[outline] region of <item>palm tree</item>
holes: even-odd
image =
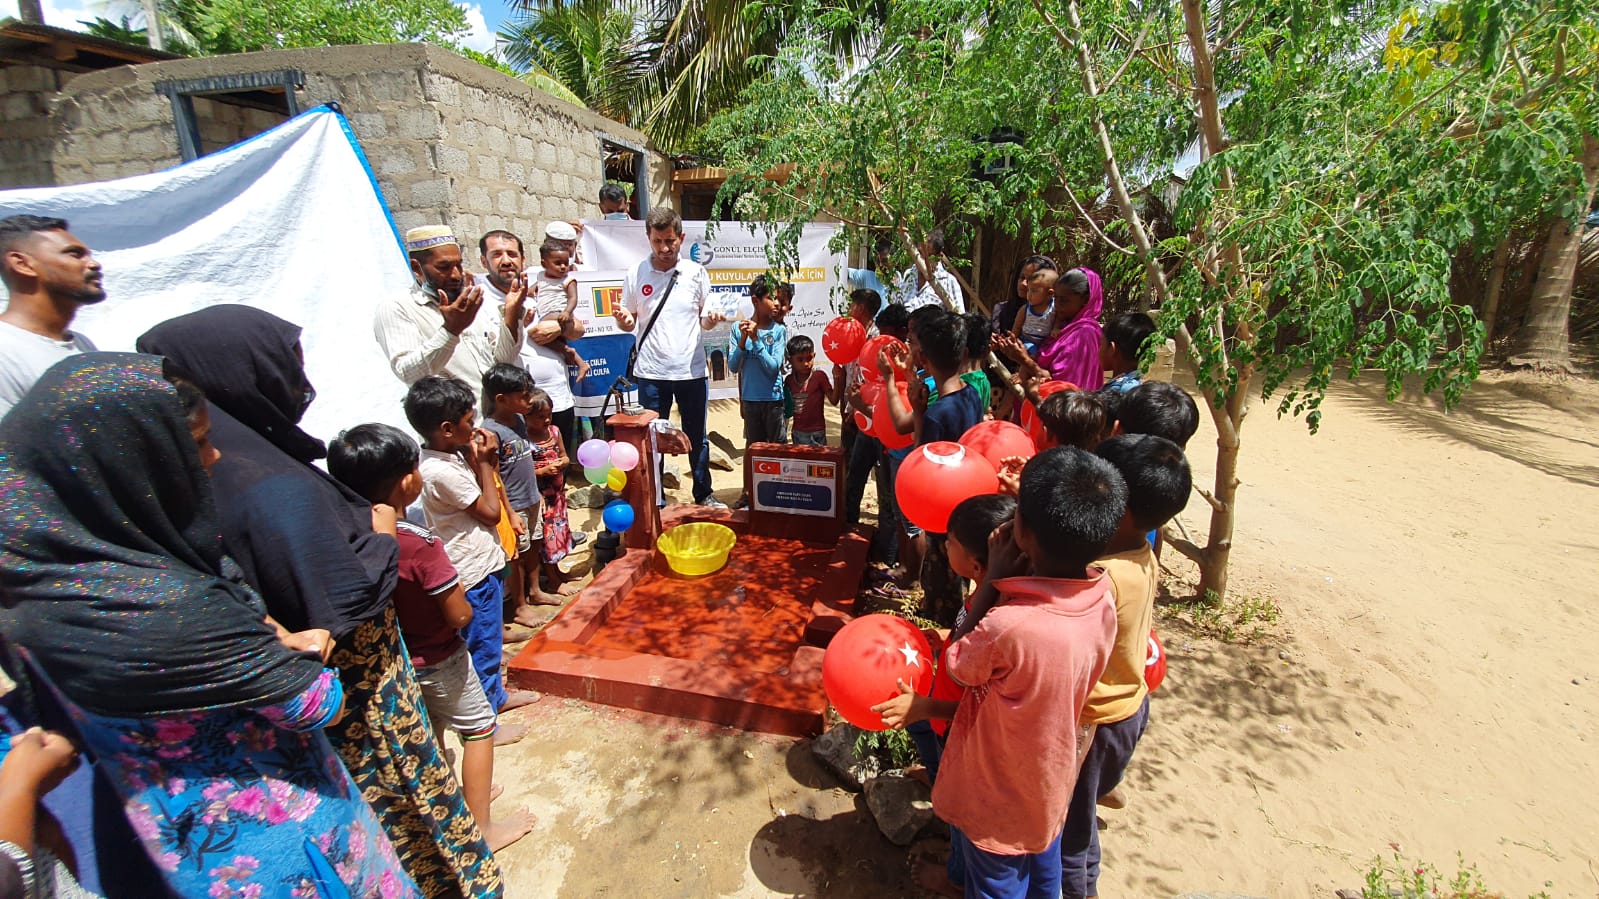
[[[520,15],[504,24],[500,33],[502,58],[536,87],[624,123],[637,124],[646,95],[647,54],[641,13],[630,3],[608,0],[521,3]]]
[[[788,33],[802,0],[755,3],[748,0],[517,0],[519,21],[502,31],[507,61],[528,70],[530,82],[553,79],[591,108],[638,128],[665,150],[680,149],[713,115],[736,104],[743,90],[765,74]],[[844,5],[853,15],[840,18],[847,22],[882,21],[888,0],[845,0]],[[826,38],[833,51],[847,56],[860,49],[859,28],[848,24]]]

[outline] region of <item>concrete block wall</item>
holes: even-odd
[[[0,189],[53,185],[54,126],[49,114],[49,100],[72,75],[41,66],[17,65],[0,69]]]
[[[348,119],[400,229],[441,222],[451,225],[467,244],[488,230],[505,227],[536,246],[548,221],[598,217],[597,197],[603,176],[600,134],[647,146],[643,134],[429,44],[405,44],[276,51],[145,64],[79,76],[55,101],[57,183],[72,183],[156,170],[177,164],[179,156],[169,101],[154,91],[155,82],[287,69],[302,71],[306,81],[296,97],[301,109],[336,100]],[[657,156],[652,165],[652,202],[658,205],[669,197],[670,164]],[[242,137],[254,123],[248,119],[223,122],[214,110],[209,133],[202,115],[202,137],[225,138],[230,127]]]

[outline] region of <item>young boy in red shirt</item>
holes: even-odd
[[[951,826],[952,850],[963,855],[966,897],[1055,898],[1061,890],[1060,837],[1076,778],[1082,738],[1079,718],[1091,690],[1108,664],[1116,632],[1116,615],[1108,577],[1091,565],[1117,531],[1127,506],[1124,480],[1107,462],[1073,447],[1056,447],[1037,455],[1024,466],[1015,520],[993,532],[987,575],[945,656],[951,676],[968,689],[956,713],[933,792],[934,811]]]
[[[497,851],[531,832],[532,819],[525,809],[496,821],[490,816],[496,714],[486,697],[471,656],[458,630],[472,622],[474,614],[456,569],[445,552],[444,543],[427,528],[400,519],[393,532],[400,545],[399,574],[393,597],[402,635],[409,652],[433,729],[441,741],[444,729],[454,730],[462,741],[461,781],[465,800],[491,851]],[[398,428],[374,423],[351,428],[329,443],[328,467],[331,474],[371,503],[403,511],[423,494],[418,445]]]
[[[827,446],[825,408],[836,400],[833,386],[825,373],[815,367],[815,351],[813,341],[808,336],[798,335],[787,340],[786,355],[791,370],[784,384],[796,404],[790,442],[796,445]]]

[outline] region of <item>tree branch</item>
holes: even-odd
[[[1165,543],[1184,556],[1202,567],[1205,565],[1206,555],[1205,550],[1190,540],[1180,535],[1168,525],[1161,527],[1161,537]]]
[[[1210,492],[1196,483],[1193,486],[1194,491],[1200,495],[1215,511],[1222,512],[1226,511],[1226,505],[1219,500]]]
[[[1151,25],[1147,22],[1132,43],[1132,47],[1121,65],[1104,84],[1103,89],[1109,91],[1126,71],[1132,61],[1138,56],[1140,48],[1150,29]]]

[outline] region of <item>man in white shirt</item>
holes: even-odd
[[[535,381],[535,385],[549,395],[552,405],[552,423],[559,428],[570,449],[575,431],[575,401],[567,363],[560,352],[547,344],[563,335],[569,344],[585,334],[584,324],[575,317],[564,325],[554,322],[533,322],[525,326],[526,336],[519,360]],[[526,265],[523,244],[519,237],[509,231],[495,230],[485,234],[479,241],[480,261],[487,275],[482,286],[486,305],[502,306]]]
[[[965,314],[964,300],[958,279],[942,265],[946,246],[942,230],[934,229],[918,250],[925,260],[933,266],[933,277],[948,298],[951,309],[958,314]],[[903,304],[909,312],[924,306],[945,304],[931,282],[924,279],[918,267],[913,264],[901,277],[892,301]]]
[[[0,317],[0,416],[4,415],[33,385],[43,373],[64,357],[97,349],[88,339],[68,329],[79,307],[101,302],[105,297],[102,268],[85,244],[68,231],[66,220],[30,215],[16,215],[0,220],[0,276],[9,291],[9,303]]]
[[[713,329],[724,319],[719,309],[705,307],[712,288],[704,266],[678,256],[684,235],[681,216],[673,209],[658,207],[650,211],[645,223],[652,253],[625,277],[623,302],[613,315],[622,331],[633,332],[641,322],[633,377],[638,383],[640,403],[666,419],[675,400],[679,405],[682,428],[689,439],[694,501],[715,508],[727,508],[711,492],[706,426],[708,410],[707,367],[702,331]]]
[[[462,268],[462,254],[453,234],[447,226],[428,226],[409,230],[404,237],[415,281],[408,293],[382,299],[375,314],[374,333],[396,376],[409,385],[429,375],[451,375],[478,389],[484,372],[497,363],[516,363],[522,349],[525,284],[519,284],[502,306],[483,307],[484,289]]]

